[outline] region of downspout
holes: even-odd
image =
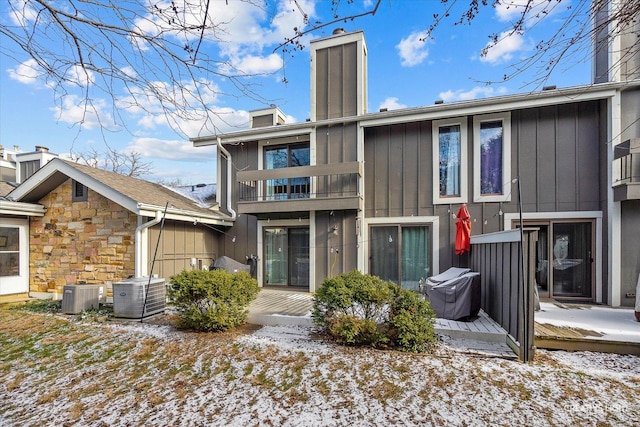
[[[137,226],[135,232],[135,278],[142,277],[142,269],[143,263],[142,256],[143,252],[142,241],[142,231],[161,222],[162,216],[162,212],[157,210],[155,218],[145,223],[142,223]],[[140,222],[142,216],[138,216]]]
[[[232,187],[232,159],[231,155],[227,149],[223,147],[220,137],[217,137],[217,147],[226,155],[227,159],[227,180],[226,184],[227,188],[226,197],[226,206],[227,210],[231,215],[231,219],[234,220],[236,219],[237,215],[236,211],[232,207],[232,199],[231,195]]]

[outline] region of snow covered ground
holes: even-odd
[[[630,309],[588,305],[558,304],[547,302],[541,302],[541,310],[535,313],[534,317],[537,323],[588,330],[600,333],[602,336],[590,338],[596,339],[640,343],[640,322],[635,321],[634,310]]]
[[[0,426],[250,426],[338,426],[443,425],[452,426],[517,425],[537,426],[558,425],[590,425],[633,426],[640,418],[640,357],[583,352],[574,353],[538,351],[533,364],[460,352],[460,342],[442,342],[432,354],[413,354],[336,346],[316,335],[310,327],[267,326],[220,334],[179,332],[169,324],[156,325],[133,323],[82,323],[66,317],[0,310]]]

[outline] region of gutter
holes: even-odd
[[[222,142],[220,137],[217,137],[217,147],[226,155],[227,159],[227,176],[226,185],[227,183],[226,202],[227,210],[231,215],[231,220],[235,220],[237,217],[236,211],[232,208],[231,197],[232,186],[231,182],[232,178],[232,159],[231,155],[227,149],[223,147]],[[218,195],[217,193],[216,197],[219,203]]]
[[[142,231],[161,222],[162,216],[162,211],[156,211],[156,215],[155,218],[145,223],[142,223],[137,226],[135,232],[135,278],[142,277],[142,270],[143,264],[142,255],[143,251],[142,242]],[[140,222],[142,216],[138,216]]]

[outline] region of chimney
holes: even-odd
[[[311,41],[310,45],[311,55],[311,121],[356,116],[366,114],[367,98],[367,50],[363,31],[345,32],[344,28],[336,28],[331,36]]]
[[[35,146],[35,151],[38,152],[48,153],[49,151],[48,147],[40,146]]]

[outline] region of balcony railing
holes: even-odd
[[[618,169],[619,173],[613,177],[614,195],[614,200],[619,201],[636,199],[640,199],[640,138],[635,138],[626,141],[616,146],[614,150],[614,158],[618,165]]]
[[[239,213],[291,212],[302,211],[356,209],[360,207],[361,198],[359,192],[360,179],[362,178],[362,165],[358,162],[341,163],[262,170],[244,171],[237,172],[237,193]]]

